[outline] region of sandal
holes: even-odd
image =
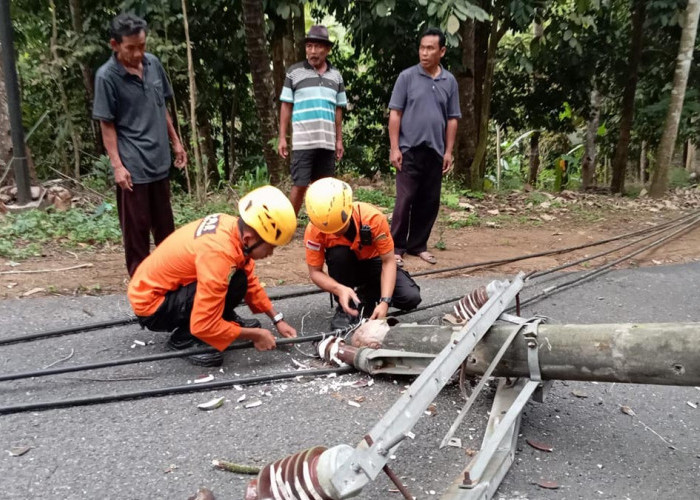
[[[433,265],[437,263],[437,261],[434,255],[427,251],[422,251],[424,252],[420,252],[417,256],[421,259],[428,263]]]
[[[403,268],[404,266],[404,262],[401,255],[396,254],[394,255],[396,262],[396,264],[398,268]]]

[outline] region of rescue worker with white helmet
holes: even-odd
[[[276,345],[275,336],[256,319],[242,319],[233,309],[244,300],[253,313],[265,313],[272,321],[278,333],[284,337],[296,337],[296,331],[273,306],[254,273],[255,260],[269,257],[276,247],[289,244],[297,227],[297,219],[291,203],[280,190],[272,186],[264,186],[248,193],[239,202],[239,217],[223,214],[213,214],[179,228],[162,242],[138,267],[128,287],[128,299],[141,325],[151,330],[172,332],[167,345],[173,349],[183,349],[197,345],[208,344],[220,351],[189,356],[189,361],[200,366],[220,366],[223,361],[222,351],[238,338],[252,341],[259,351],[274,349]]]
[[[339,179],[328,177],[313,182],[306,191],[305,206],[310,222],[305,231],[304,239],[310,279],[320,288],[335,295],[338,307],[331,323],[332,330],[345,328],[359,319],[360,309],[372,319],[385,317],[390,305],[403,310],[414,309],[421,301],[419,287],[406,271],[398,269],[393,255],[394,246],[386,216],[379,210],[370,204],[359,202],[353,203],[351,186]],[[324,261],[327,265],[328,273],[323,272]]]

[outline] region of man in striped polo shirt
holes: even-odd
[[[344,151],[342,139],[342,109],[348,105],[342,76],[326,59],[333,45],[329,38],[327,27],[316,25],[311,27],[305,39],[306,60],[290,66],[287,70],[286,77],[280,97],[281,101],[278,152],[282,158],[287,158],[289,153],[286,136],[290,117],[293,125],[291,174],[293,183],[289,198],[298,215],[308,185],[319,178],[335,176],[335,161],[342,158]]]

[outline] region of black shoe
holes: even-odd
[[[194,347],[208,346],[203,342],[191,334],[187,328],[176,328],[172,333],[167,343],[167,347],[173,350],[182,350]],[[223,353],[216,351],[216,352],[204,353],[187,356],[187,360],[194,365],[206,367],[222,366],[223,362]]]
[[[232,321],[238,324],[243,328],[262,328],[262,324],[258,319],[254,318],[243,318],[238,315],[235,311],[232,311],[225,319]]]
[[[223,354],[217,351],[209,353],[195,354],[187,357],[187,359],[191,364],[204,367],[215,367],[223,365]]]
[[[190,333],[189,329],[178,327],[172,333],[167,343],[167,347],[173,350],[183,350],[197,345],[200,341]]]
[[[348,328],[358,322],[358,317],[349,315],[341,308],[337,308],[334,316],[331,321],[330,325],[331,331],[339,330],[343,330]]]

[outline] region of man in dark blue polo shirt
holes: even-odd
[[[415,255],[432,264],[436,264],[436,259],[427,249],[428,239],[439,210],[442,177],[452,169],[454,146],[458,120],[461,116],[457,82],[453,75],[441,66],[440,61],[446,51],[444,34],[439,29],[431,28],[424,32],[420,40],[419,53],[420,63],[405,70],[400,74],[395,84],[389,105],[390,161],[397,171],[396,180],[396,198],[391,227],[397,265],[403,266],[403,253]]]
[[[131,277],[138,266],[150,253],[150,232],[156,246],[175,230],[170,200],[169,171],[172,163],[169,139],[172,143],[175,156],[174,166],[181,169],[186,166],[187,156],[165,105],[165,99],[172,97],[172,90],[161,63],[154,55],[145,52],[147,23],[132,14],[119,14],[110,23],[110,45],[114,54],[98,69],[95,79],[95,97],[92,118],[99,120],[104,144],[112,166],[117,186],[117,204],[128,272]]]

